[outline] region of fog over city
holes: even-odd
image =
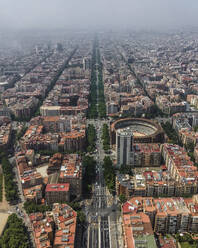
[[[155,248],[198,248],[198,0],[0,0],[0,247],[11,248],[136,248],[142,247]]]
[[[101,28],[136,28],[134,29],[144,28],[153,29],[186,27],[191,26],[196,26],[198,22],[198,18],[197,14],[198,10],[198,0],[192,0],[188,1],[184,0],[102,0],[98,1],[94,0],[56,0],[58,1],[50,0],[0,0],[0,29],[27,29],[34,28],[38,29],[65,28],[84,28],[88,29]]]

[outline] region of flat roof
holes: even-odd
[[[45,191],[47,192],[58,191],[56,192],[61,191],[69,191],[69,188],[70,184],[68,183],[64,183],[60,184],[47,184],[46,189]]]

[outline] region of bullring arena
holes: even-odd
[[[111,124],[111,129],[110,127],[111,135],[111,144],[114,145],[116,141],[116,131],[119,130],[126,128],[130,128],[130,129],[133,134],[135,144],[136,143],[160,143],[164,142],[164,132],[161,126],[156,122],[152,121],[148,119],[140,118],[124,118],[126,119],[121,119],[117,120]]]

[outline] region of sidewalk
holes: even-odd
[[[0,202],[0,236],[1,236],[7,223],[7,220],[9,216],[8,212],[9,212],[10,207],[6,199],[5,194],[4,178],[3,176],[2,192],[2,202]]]
[[[5,194],[5,187],[4,176],[3,178],[2,193],[2,202],[0,202],[0,212],[6,212],[10,210],[10,206],[6,199]]]

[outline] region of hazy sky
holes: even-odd
[[[169,27],[194,26],[198,26],[198,0],[0,0],[0,28],[61,28],[65,27],[72,28],[99,28],[103,27],[112,28],[160,28]]]

